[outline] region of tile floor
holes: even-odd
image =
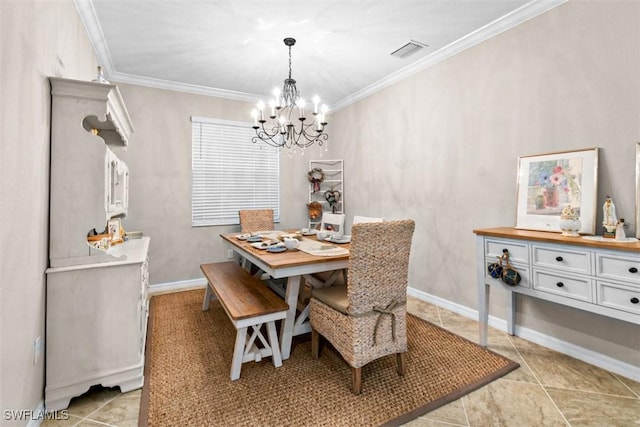
[[[640,426],[640,383],[628,379],[516,337],[490,328],[488,348],[506,356],[519,363],[521,367],[507,375],[453,402],[414,420],[405,425],[412,427],[441,426],[569,426],[573,427],[582,426]],[[73,399],[69,408],[67,420],[46,420],[40,425],[44,427],[58,427],[79,426],[88,427],[111,426],[120,427],[137,426],[140,401],[141,390],[122,394],[116,389],[94,388],[81,397]],[[474,321],[438,307],[410,297],[408,307],[410,312],[475,342],[478,340],[478,324]]]

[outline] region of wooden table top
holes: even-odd
[[[617,242],[613,239],[599,240],[589,240],[582,237],[573,237],[563,236],[559,233],[544,231],[540,231],[517,229],[510,227],[498,227],[494,228],[476,229],[472,231],[478,235],[505,238],[528,240],[551,243],[575,245],[604,249],[620,250],[634,252],[640,252],[640,241],[636,239],[635,241],[627,242]]]
[[[275,253],[269,252],[263,249],[258,249],[253,247],[250,242],[236,238],[239,233],[220,234],[223,239],[232,245],[240,249],[241,252],[249,253],[259,259],[273,269],[337,261],[345,261],[349,259],[349,254],[334,256],[317,256],[298,250],[288,250],[283,252]],[[317,236],[303,236],[303,239],[318,241]],[[344,244],[335,244],[335,246],[350,249],[350,243]],[[322,242],[328,244],[334,244],[329,242]]]

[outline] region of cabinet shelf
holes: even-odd
[[[343,214],[345,212],[344,176],[343,160],[311,160],[309,163],[309,170],[316,168],[322,169],[325,175],[325,179],[320,184],[320,190],[314,191],[312,183],[309,183],[309,203],[314,202],[320,203],[323,208],[323,212],[332,212],[330,204],[324,197],[325,192],[330,191],[340,191],[340,199],[335,205],[336,209],[335,213],[339,213]],[[321,223],[321,218],[314,220],[309,219],[309,229]]]

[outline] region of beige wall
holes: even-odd
[[[640,1],[570,1],[544,14],[334,114],[331,126],[332,155],[345,160],[345,182],[349,197],[348,214],[416,219],[409,286],[467,307],[476,308],[474,228],[515,225],[517,156],[600,146],[598,205],[607,193],[612,196],[620,215],[633,224],[635,212],[635,144],[640,141]],[[519,298],[518,323],[535,330],[640,367],[640,337],[637,326],[545,302]],[[505,318],[504,297],[494,290],[491,314]],[[598,225],[603,220],[598,208]]]
[[[251,103],[124,84],[119,84],[121,93],[135,127],[135,133],[131,136],[128,150],[119,156],[128,164],[130,172],[130,209],[122,224],[126,230],[140,230],[151,237],[150,256],[150,282],[154,285],[201,278],[200,263],[226,261],[226,250],[219,236],[222,233],[238,231],[238,226],[191,227],[191,116],[197,116],[250,122]],[[306,175],[308,162],[300,157],[281,156],[281,221],[278,227],[283,229],[303,226],[306,212]]]
[[[72,1],[0,0],[0,236],[0,410],[34,410],[43,399],[44,379],[44,359],[33,367],[33,343],[36,336],[44,337],[45,270],[47,266],[48,226],[49,133],[50,123],[50,88],[47,77],[52,75],[88,80],[94,77],[97,64],[85,30]],[[26,425],[26,420],[14,423],[6,420],[3,411],[1,425]]]

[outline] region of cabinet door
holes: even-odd
[[[125,163],[119,159],[109,148],[106,148],[105,163],[105,208],[108,218],[127,212],[128,205],[129,171]]]

